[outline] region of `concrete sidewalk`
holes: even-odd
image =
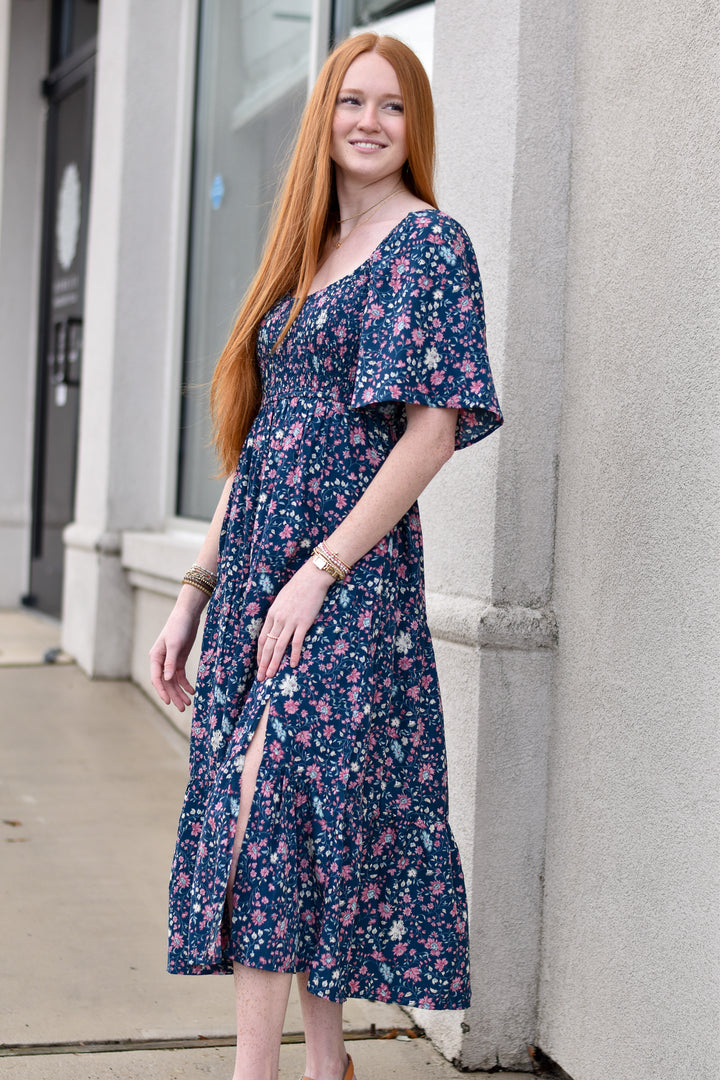
[[[216,1078],[226,1080],[232,1075],[233,994],[230,978],[179,978],[165,974],[166,888],[178,815],[187,775],[187,742],[130,682],[89,681],[74,665],[41,662],[58,643],[57,624],[21,613],[0,613],[0,839],[3,854],[0,886],[3,936],[0,969],[0,1076],[28,1080],[68,1080]],[[395,1006],[351,1000],[344,1009],[347,1035],[360,1080],[443,1080],[461,1075],[423,1038],[380,1040],[378,1032],[411,1027],[409,1017]],[[295,994],[287,1011],[280,1080],[295,1080],[303,1070],[302,1023]],[[528,1075],[504,1073],[508,1080]]]

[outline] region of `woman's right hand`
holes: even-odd
[[[197,603],[202,594],[191,586],[185,585],[170,616],[150,651],[150,661],[151,681],[160,698],[166,705],[172,702],[181,713],[190,705],[194,688],[187,678],[185,664],[196,637],[204,602]]]

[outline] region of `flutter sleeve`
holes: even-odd
[[[474,251],[467,233],[454,219],[439,211],[411,213],[397,240],[374,266],[361,332],[352,406],[358,408],[384,402],[398,402],[459,409],[456,431],[456,450],[485,438],[503,422],[487,357],[482,289]]]

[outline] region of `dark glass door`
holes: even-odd
[[[41,299],[39,338],[30,592],[25,602],[55,616],[61,613],[63,554],[62,531],[73,517],[82,361],[84,280],[90,174],[95,57],[92,41],[74,56],[67,56],[55,76],[45,82],[48,105]]]

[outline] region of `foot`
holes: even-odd
[[[347,1065],[344,1075],[341,1080],[356,1080],[356,1075],[351,1057],[348,1054]],[[313,1079],[304,1074],[299,1080],[311,1080]]]

